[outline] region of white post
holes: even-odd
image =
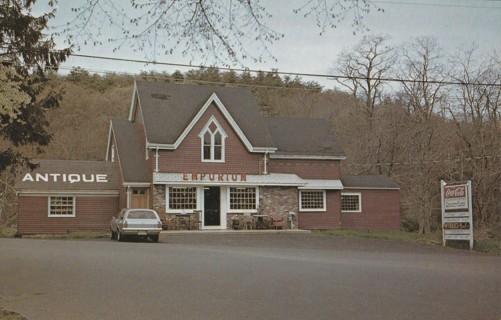
[[[442,228],[443,246],[446,246],[446,243],[444,225],[445,210],[444,201],[444,188],[446,184],[444,180],[442,180],[440,181],[441,191],[441,210],[442,222],[441,220]]]
[[[469,180],[467,185],[468,189],[468,194],[469,210],[469,214],[470,234],[470,250],[474,249],[473,248],[474,241],[473,240],[474,237],[473,232],[473,213],[472,209],[473,205],[472,200],[472,191],[471,180]]]

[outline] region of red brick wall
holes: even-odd
[[[339,161],[331,160],[301,160],[279,159],[270,159],[269,169],[271,173],[284,173],[295,174],[304,179],[340,179],[340,174]]]
[[[80,231],[107,231],[111,217],[118,215],[118,201],[117,197],[107,197],[85,196],[76,197],[76,217],[48,217],[48,196],[18,196],[18,232],[21,234],[43,234],[62,233]]]
[[[299,229],[340,229],[341,225],[340,214],[340,191],[332,191],[326,190],[326,212],[311,212],[299,211],[298,217]]]
[[[342,228],[349,230],[369,230],[373,231],[382,230],[400,230],[400,223],[401,219],[400,215],[399,194],[399,190],[363,190],[347,189],[343,192],[360,192],[362,199],[362,212],[341,212],[341,218]]]
[[[263,154],[253,154],[248,151],[235,132],[216,106],[213,104],[208,108],[199,121],[176,150],[172,151],[161,150],[159,160],[159,172],[179,172],[194,173],[198,172],[205,173],[232,173],[259,174],[259,163],[263,157]],[[219,163],[201,162],[201,140],[198,135],[209,120],[213,114],[228,136],[225,140],[225,163]]]

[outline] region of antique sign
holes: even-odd
[[[447,240],[468,240],[470,243],[470,249],[473,249],[473,231],[472,208],[471,181],[464,183],[447,183],[441,180],[442,218],[443,243],[445,247]]]
[[[30,173],[26,173],[22,180],[23,182],[27,181],[34,182],[59,182],[70,183],[70,184],[82,182],[91,183],[97,182],[98,183],[107,183],[108,179],[107,174],[81,174],[73,173],[69,174],[53,173],[38,173],[34,174]]]

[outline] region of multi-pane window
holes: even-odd
[[[192,210],[197,208],[197,192],[196,187],[169,187],[169,210]]]
[[[230,210],[257,210],[257,195],[256,188],[248,187],[244,188],[234,187],[230,187]]]
[[[325,198],[325,191],[321,190],[314,190],[310,191],[300,191],[300,210],[305,211],[325,211],[326,207]]]
[[[202,142],[202,160],[209,162],[211,161],[216,162],[224,162],[224,140],[226,136],[215,120],[214,118],[200,135]]]
[[[71,196],[50,196],[49,199],[49,208],[48,217],[71,217],[75,216],[75,198]]]
[[[341,196],[341,211],[348,212],[361,212],[361,194],[359,193],[342,193]]]

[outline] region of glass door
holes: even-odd
[[[204,187],[204,226],[210,227],[211,226],[220,226],[221,224],[220,196],[221,194],[220,187]]]

